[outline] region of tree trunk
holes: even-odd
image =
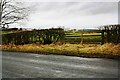
[[[2,7],[1,0],[0,1],[0,27],[2,27],[1,24],[2,12]]]

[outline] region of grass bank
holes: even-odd
[[[48,54],[63,55],[75,56],[88,57],[93,57],[108,58],[119,58],[120,56],[120,44],[116,45],[115,45],[111,43],[107,44],[109,43],[107,43],[103,45],[93,44],[82,44],[84,45],[78,44],[54,44],[46,45],[38,44],[34,44],[18,45],[19,46],[15,45],[2,45],[1,50],[6,51],[24,52],[28,52],[40,54]]]

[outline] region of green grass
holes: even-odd
[[[86,34],[83,34],[83,37],[101,37],[101,34],[99,33],[88,34],[90,33]],[[81,37],[81,34],[72,34],[72,32],[69,36],[67,33],[66,37],[75,37],[73,38]]]
[[[96,44],[100,44],[101,42],[101,33],[83,33],[83,43],[85,43],[90,44],[88,43],[92,44],[90,43]],[[64,33],[66,34],[65,41],[65,42],[70,43],[80,43],[81,41],[81,37],[82,39],[80,31],[79,33],[77,32],[78,33],[74,33],[70,32],[72,33]]]
[[[8,34],[15,33],[13,31],[2,31],[2,34]]]

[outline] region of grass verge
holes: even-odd
[[[48,54],[63,55],[75,56],[88,57],[93,57],[108,58],[117,58],[117,60],[120,56],[120,44],[116,45],[115,45],[111,43],[107,44],[109,43],[107,43],[103,45],[93,44],[82,44],[84,45],[78,44],[60,44],[62,45],[58,44],[43,45],[41,44],[34,44],[18,45],[2,45],[2,47],[0,49],[3,51],[8,51],[23,52],[28,52],[40,54]]]

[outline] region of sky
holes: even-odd
[[[24,21],[24,28],[31,28],[44,29],[53,27],[55,28],[59,26],[60,27],[67,29],[95,29],[102,25],[118,24],[118,2],[114,1],[106,0],[102,1],[98,1],[98,2],[94,0],[92,1],[87,0],[87,1],[68,1],[64,1],[58,2],[53,0],[51,1],[48,0],[42,1],[31,0],[33,1],[29,2],[30,5],[34,5],[32,10],[33,10],[29,15],[28,20],[26,21]],[[19,26],[22,27],[23,27],[23,25]]]

